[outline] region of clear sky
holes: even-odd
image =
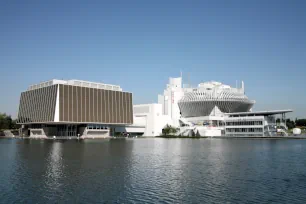
[[[17,115],[20,92],[24,90],[31,84],[55,78],[62,79],[79,79],[120,85],[124,90],[133,92],[134,104],[157,102],[157,94],[162,93],[170,76],[175,77],[183,73],[183,80],[187,81],[187,72],[191,82],[194,86],[203,81],[214,80],[235,86],[237,80],[244,80],[247,94],[250,99],[257,100],[253,110],[292,108],[295,112],[290,117],[306,118],[306,93],[305,89],[306,71],[306,1],[283,0],[230,1],[226,0],[198,1],[162,0],[146,1],[142,0],[136,1],[129,0],[115,1],[67,1],[15,1],[0,1],[0,59],[1,79],[0,94],[0,112],[6,112],[14,117]]]

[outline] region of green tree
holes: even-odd
[[[177,133],[177,129],[173,127],[172,126],[167,124],[162,130],[162,134],[165,135],[175,135]]]
[[[22,126],[18,124],[17,125],[17,120],[12,120],[11,127],[10,129],[18,129]]]
[[[286,122],[286,127],[287,125],[288,129],[291,129],[295,127],[295,122],[290,120],[291,119],[287,119]]]
[[[12,120],[12,119],[10,115],[6,115],[5,113],[0,113],[0,130],[9,129],[17,129],[21,126],[17,124],[16,125],[16,120]]]
[[[4,113],[0,113],[0,129],[8,129],[9,127],[8,120],[7,119],[7,115]]]
[[[306,126],[306,119],[297,119],[296,124],[296,126]]]

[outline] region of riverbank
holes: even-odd
[[[175,138],[181,138],[198,139],[206,138],[223,139],[237,139],[241,138],[248,139],[306,139],[306,135],[302,136],[272,136],[274,137],[268,136],[259,137],[257,136],[238,136],[240,137],[234,136],[224,136],[206,137],[197,137],[179,136],[157,136],[156,138]]]
[[[205,138],[209,138],[207,137],[197,137],[183,136],[168,135],[163,135],[165,136],[157,136],[154,138],[183,138],[196,139]]]
[[[265,136],[261,137],[255,136],[238,136],[240,137],[234,136],[223,136],[213,137],[211,138],[226,139],[240,139],[238,138],[247,139],[306,139],[306,135],[302,135],[304,136]]]
[[[45,140],[77,140],[94,139],[107,139],[118,138],[116,137],[85,137],[70,136],[66,136],[50,137],[43,136],[29,137],[12,136],[1,136],[0,139],[3,138],[8,138],[25,139],[31,139],[38,140],[36,139]]]
[[[157,138],[170,139],[219,139],[306,139],[306,135],[296,136],[279,136],[275,137],[267,136],[262,137],[238,136],[240,137],[232,136],[226,136],[206,137],[198,137],[178,136],[174,136],[170,135],[172,136],[161,136],[151,137],[145,136],[135,137],[134,138],[141,139]],[[78,140],[97,139],[121,139],[132,138],[134,137],[111,137],[112,136],[106,137],[79,137],[75,136],[59,137],[30,137],[10,136],[1,136],[0,139],[3,138],[7,138],[26,139],[33,139],[58,140]]]

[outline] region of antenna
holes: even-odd
[[[180,75],[181,79],[181,88],[184,88],[184,85],[182,76],[183,74],[182,73],[182,69],[180,72],[181,77]]]

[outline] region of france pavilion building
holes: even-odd
[[[122,91],[121,86],[76,80],[51,80],[43,83],[30,86],[27,90],[21,93],[18,116],[18,123],[22,125],[20,133],[23,136],[51,137],[56,136],[77,136],[84,137],[88,136],[103,137],[115,134],[115,128],[118,127],[133,124],[132,93]]]

